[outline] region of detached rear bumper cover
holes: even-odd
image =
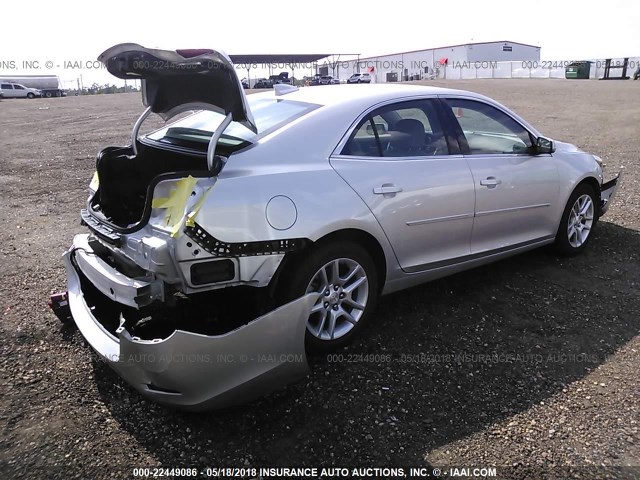
[[[117,337],[108,332],[94,316],[83,295],[79,274],[72,260],[75,253],[72,249],[63,256],[68,280],[69,304],[74,321],[89,344],[120,376],[146,397],[162,403],[194,410],[206,410],[246,402],[304,377],[309,370],[305,355],[304,342],[307,319],[317,298],[316,294],[306,295],[250,322],[246,325],[220,336],[209,336],[177,330],[164,340],[142,340],[132,337],[122,325],[117,332]]]

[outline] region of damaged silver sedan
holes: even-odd
[[[604,182],[601,160],[570,145],[545,138],[523,119],[491,99],[469,92],[428,87],[388,85],[332,86],[321,89],[276,85],[274,91],[246,96],[228,57],[214,50],[160,51],[124,43],[107,50],[99,58],[113,75],[125,79],[141,79],[145,111],[134,125],[130,146],[106,148],[99,153],[87,203],[80,216],[89,233],[77,236],[65,257],[69,292],[52,297],[51,307],[63,318],[66,307],[85,339],[124,379],[146,396],[166,404],[195,409],[215,408],[246,401],[307,374],[306,350],[325,351],[347,344],[369,321],[379,296],[544,245],[554,244],[559,252],[570,256],[585,249],[600,216],[607,211],[621,177]],[[167,121],[190,110],[196,112],[140,138],[140,126],[152,112]]]

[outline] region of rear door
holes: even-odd
[[[517,246],[553,237],[557,229],[557,220],[553,214],[559,200],[559,179],[554,159],[551,154],[536,154],[532,146],[535,140],[528,130],[506,112],[482,100],[459,97],[443,98],[447,114],[457,130],[462,151],[472,173],[475,187],[475,217],[471,242],[471,253],[475,254]]]
[[[470,238],[473,222],[475,196],[472,177],[465,159],[449,142],[443,129],[437,98],[392,103],[378,108],[363,117],[339,152],[331,158],[331,165],[352,187],[369,207],[386,234],[401,266],[406,272],[414,272],[442,266],[470,253]]]

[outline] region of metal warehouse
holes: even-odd
[[[343,61],[339,59],[320,65],[318,70],[321,75],[331,75],[338,78],[345,79],[355,73],[369,72],[373,82],[389,82],[413,80],[437,77],[440,69],[444,67],[463,68],[494,68],[495,62],[522,61],[539,61],[541,47],[522,43],[507,41],[470,43],[370,57],[360,58]]]

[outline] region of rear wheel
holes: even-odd
[[[555,246],[557,251],[562,254],[569,256],[578,254],[585,249],[592,237],[598,218],[598,207],[597,198],[594,189],[589,185],[585,183],[578,186],[574,191],[568,201],[564,212],[556,235]]]
[[[312,251],[300,262],[296,262],[294,269],[284,279],[280,288],[282,300],[289,301],[312,292],[320,293],[320,297],[312,309],[307,323],[306,344],[308,350],[314,352],[324,352],[333,350],[349,343],[366,324],[375,308],[379,294],[377,273],[373,261],[365,249],[354,243],[336,243],[322,246]]]

